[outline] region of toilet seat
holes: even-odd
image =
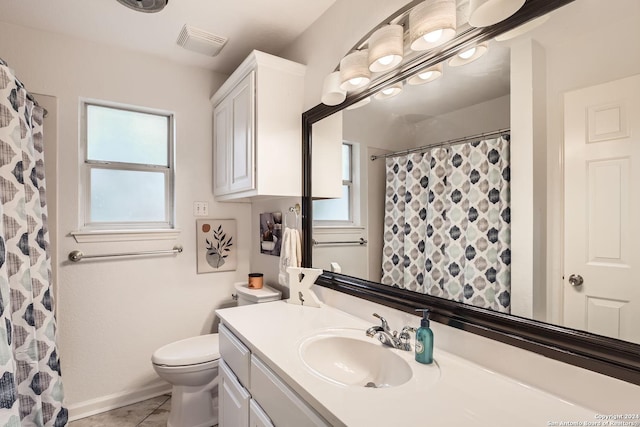
[[[209,362],[220,360],[218,333],[192,337],[167,344],[154,352],[152,356],[152,363],[156,365],[172,367],[207,364]]]

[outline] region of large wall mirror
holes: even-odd
[[[436,320],[513,344],[571,363],[640,384],[640,287],[636,278],[640,265],[640,195],[633,185],[640,180],[640,50],[635,45],[640,38],[640,4],[635,0],[606,1],[582,0],[549,2],[529,0],[519,12],[499,24],[479,30],[458,22],[458,36],[435,54],[427,54],[373,82],[371,89],[350,93],[343,104],[332,107],[321,105],[305,113],[305,195],[304,200],[306,265],[326,270],[319,284],[407,311],[425,305],[432,307]],[[457,67],[455,54],[483,41],[488,49],[479,59]],[[390,89],[397,85],[403,89],[395,95]],[[458,2],[460,12],[467,2]]]

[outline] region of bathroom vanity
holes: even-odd
[[[442,426],[541,426],[556,422],[594,422],[596,412],[560,399],[546,392],[521,383],[439,349],[436,335],[433,365],[423,365],[415,362],[413,353],[384,346],[376,339],[365,336],[365,330],[377,323],[374,318],[369,322],[326,305],[319,309],[278,302],[216,310],[221,319],[220,336],[220,427],[243,426],[384,426],[416,424]],[[392,329],[401,329],[404,325],[391,325]]]

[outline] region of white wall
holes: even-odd
[[[0,27],[0,56],[7,61],[31,92],[55,96],[58,101],[58,201],[59,211],[57,227],[60,282],[58,286],[58,337],[66,399],[72,417],[125,403],[167,390],[151,368],[151,353],[160,346],[175,340],[212,331],[214,309],[230,302],[233,282],[245,279],[249,271],[250,205],[214,203],[211,188],[211,159],[212,111],[209,98],[226,77],[206,70],[184,66],[148,55],[87,42],[60,35],[2,23]],[[161,241],[79,244],[68,234],[78,228],[78,121],[80,96],[173,111],[176,118],[176,203],[177,227],[182,230],[178,239]],[[196,200],[209,202],[210,218],[235,218],[238,222],[238,270],[233,272],[196,275],[195,226],[192,204]],[[70,251],[80,249],[89,255],[125,251],[170,249],[175,243],[183,244],[184,252],[177,256],[116,259],[71,264],[65,260]]]
[[[421,146],[429,144],[435,144],[441,142],[494,131],[510,127],[510,94],[444,114],[416,123],[414,146]]]
[[[374,108],[377,106],[371,104],[354,110],[345,111],[344,115],[343,136],[345,140],[350,141],[357,142],[365,146],[379,148],[393,151],[397,151],[414,147],[414,143],[416,138],[416,128],[415,123],[407,122],[405,117],[389,114],[385,114],[381,111]],[[410,87],[404,90],[411,90]]]

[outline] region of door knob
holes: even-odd
[[[569,282],[572,286],[576,287],[581,286],[584,282],[584,280],[582,276],[581,275],[571,274],[569,278]]]

